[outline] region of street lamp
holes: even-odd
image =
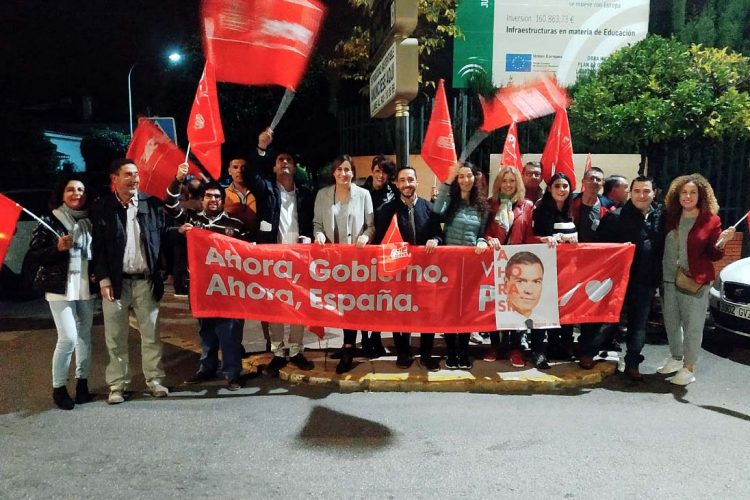
[[[132,99],[132,93],[131,78],[134,67],[139,63],[137,59],[130,67],[128,73],[128,89],[129,111],[130,135],[133,136],[133,122]],[[169,61],[172,65],[180,63],[182,59],[182,55],[176,51],[171,53],[167,56]]]

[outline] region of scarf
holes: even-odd
[[[90,260],[91,258],[92,224],[88,217],[88,210],[72,210],[64,204],[53,210],[53,215],[58,219],[73,238],[73,248],[71,248],[71,264],[76,258]]]
[[[513,205],[509,197],[508,197],[500,193],[499,198],[500,205],[495,218],[496,223],[504,229],[507,234],[514,221]]]

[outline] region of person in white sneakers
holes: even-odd
[[[665,198],[666,208],[666,237],[663,261],[664,296],[663,313],[671,354],[657,371],[662,374],[677,373],[669,379],[671,383],[684,386],[695,381],[694,370],[701,346],[708,301],[708,285],[715,279],[715,271],[712,262],[722,258],[725,244],[734,237],[734,227],[722,231],[718,214],[719,207],[712,188],[706,179],[697,173],[678,177],[673,180]],[[689,290],[689,283],[683,284],[681,274],[687,275],[687,281],[692,281],[697,289]]]

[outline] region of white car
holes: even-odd
[[[750,258],[743,258],[724,267],[710,289],[709,302],[710,311],[716,326],[729,332],[750,338]]]

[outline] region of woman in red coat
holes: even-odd
[[[717,214],[719,207],[712,188],[706,179],[698,173],[677,177],[671,184],[666,196],[666,236],[663,263],[664,294],[663,315],[672,357],[667,358],[657,372],[665,374],[676,373],[669,380],[676,385],[686,385],[695,381],[694,368],[701,346],[709,293],[707,289],[716,276],[712,261],[719,260],[723,255],[724,246],[734,235],[736,229],[730,228],[722,232],[720,219]],[[677,288],[675,282],[679,268],[702,286],[696,293],[686,293]]]
[[[512,166],[503,166],[494,180],[490,197],[488,201],[489,215],[485,238],[492,249],[499,249],[501,245],[509,245],[525,243],[526,234],[531,234],[533,203],[525,198],[525,189],[519,170]],[[520,347],[520,337],[522,332],[504,332],[505,340],[509,342],[512,347],[510,354],[511,364],[516,367],[523,367],[525,363],[524,357]],[[485,361],[495,361],[499,355],[500,345],[500,332],[495,331],[490,333],[491,348],[484,357]]]

